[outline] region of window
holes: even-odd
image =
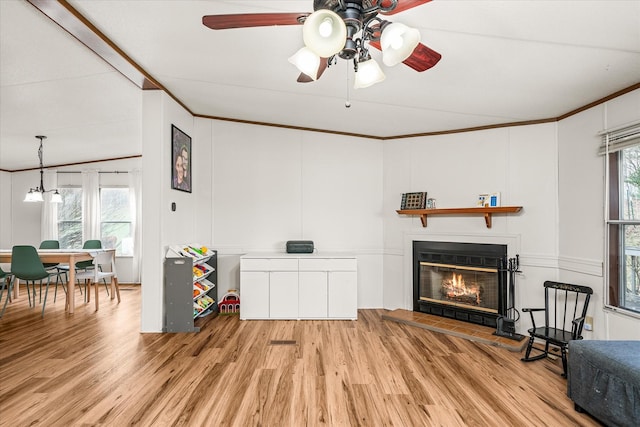
[[[73,248],[77,249],[81,248],[83,243],[82,236],[83,227],[82,224],[82,189],[79,187],[68,187],[59,189],[63,202],[58,205],[58,237],[61,248]]]
[[[633,129],[627,129],[624,136],[608,134],[608,149],[603,150],[607,155],[609,200],[608,205],[609,211],[607,223],[607,272],[608,282],[606,296],[606,305],[611,308],[620,309],[630,313],[640,315],[640,125]]]
[[[133,242],[131,216],[129,200],[129,189],[121,187],[102,187],[100,191],[100,204],[101,218],[95,220],[100,220],[101,240],[104,248],[116,248],[116,256],[133,256]],[[84,241],[83,234],[82,187],[67,187],[60,189],[63,201],[58,207],[58,238],[62,248],[81,249]]]
[[[131,213],[129,199],[129,188],[110,188],[104,187],[100,189],[101,221],[101,239],[105,248],[116,248],[116,254],[120,256],[133,256],[133,239],[132,232]]]

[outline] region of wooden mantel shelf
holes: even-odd
[[[461,208],[428,209],[396,210],[396,213],[404,215],[415,215],[420,216],[423,227],[427,227],[427,215],[455,215],[459,214],[476,215],[483,215],[485,219],[486,227],[491,228],[492,214],[504,214],[521,212],[522,206],[502,206],[498,207],[483,207]]]

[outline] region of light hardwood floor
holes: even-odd
[[[595,426],[600,425],[587,415],[575,412],[566,394],[566,381],[559,376],[560,366],[550,360],[524,364],[519,353],[382,319],[383,310],[360,310],[358,321],[240,321],[237,316],[220,316],[203,322],[200,334],[140,334],[140,290],[122,288],[122,304],[107,298],[102,287],[100,310],[96,313],[92,304],[77,303],[75,315],[64,314],[64,293],[54,304],[52,294],[43,320],[40,316],[40,306],[30,310],[25,295],[11,303],[0,323],[0,425],[7,426],[291,426]]]

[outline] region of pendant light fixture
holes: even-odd
[[[62,201],[61,195],[57,189],[49,190],[44,190],[43,179],[43,140],[47,138],[46,136],[38,135],[35,137],[40,140],[39,146],[38,153],[40,172],[40,185],[34,188],[30,188],[24,199],[25,202],[42,202],[44,199],[44,193],[52,192],[50,203],[61,203]]]

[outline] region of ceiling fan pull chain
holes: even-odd
[[[350,108],[351,106],[350,98],[349,71],[349,67],[346,67],[346,89],[347,95],[345,103],[345,108]],[[355,59],[354,60],[354,67],[357,67],[357,63]]]

